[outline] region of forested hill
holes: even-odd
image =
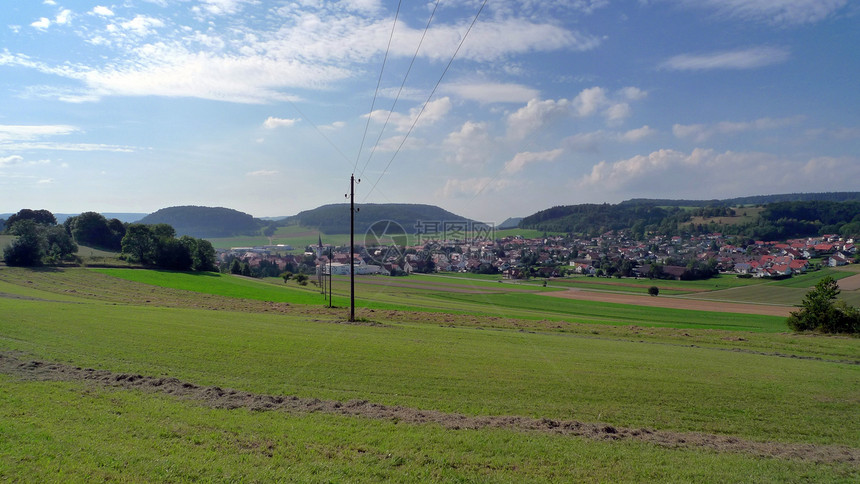
[[[364,233],[375,222],[385,220],[391,220],[400,224],[407,233],[416,233],[416,224],[434,222],[472,222],[467,218],[454,214],[436,206],[420,204],[358,204],[359,211],[355,215],[355,232]],[[311,210],[304,211],[281,222],[316,228],[327,234],[336,234],[349,233],[350,227],[350,212],[349,203],[325,205]]]
[[[849,237],[860,237],[860,200],[839,202],[829,201],[786,201],[763,204],[753,211],[755,215],[747,216],[746,209],[741,206],[733,207],[713,204],[702,207],[692,206],[663,205],[661,201],[630,203],[596,205],[588,204],[553,207],[524,218],[520,224],[521,228],[586,235],[596,235],[612,230],[628,230],[636,239],[650,233],[666,235],[700,234],[717,232],[756,239],[775,240],[833,234]]]
[[[241,235],[250,235],[259,233],[262,226],[262,222],[250,215],[236,210],[219,207],[185,206],[176,206],[159,210],[141,219],[138,223],[147,224],[167,223],[175,228],[177,236],[186,235],[199,238],[226,237]]]
[[[860,192],[820,192],[818,193],[799,193],[764,195],[741,197],[727,199],[699,200],[667,199],[649,199],[639,198],[623,201],[619,205],[653,205],[667,207],[696,207],[719,206],[730,207],[744,205],[759,205],[780,202],[825,201],[833,202],[860,201]]]

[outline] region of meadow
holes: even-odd
[[[396,482],[457,481],[497,482],[666,481],[850,482],[860,478],[860,339],[787,334],[781,318],[585,303],[545,297],[552,287],[501,284],[487,279],[439,277],[364,279],[360,286],[360,322],[345,323],[345,298],[336,298],[334,310],[325,308],[317,288],[215,274],[198,275],[127,269],[19,269],[0,266],[0,362],[0,445],[0,478],[28,482],[111,480],[145,482],[218,480],[327,482],[331,481]],[[154,389],[135,388],[37,372],[51,366],[91,368],[116,374],[116,382],[138,375],[177,380],[206,388],[311,399],[333,408],[351,402],[439,414],[452,421],[503,422],[462,428],[436,422],[405,422],[391,417],[346,415],[337,411],[287,411],[245,407],[219,408],[212,399],[182,397]],[[599,424],[596,435],[568,435],[552,429],[551,423]],[[549,424],[530,430],[503,423],[525,418]],[[696,444],[703,436],[732,441],[728,448]],[[335,281],[341,295],[346,279]]]

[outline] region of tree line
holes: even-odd
[[[712,222],[696,224],[690,222],[693,216],[700,216],[709,218],[734,216],[736,210],[720,205],[689,208],[649,205],[644,203],[598,204],[587,204],[553,207],[524,218],[520,224],[521,228],[535,229],[550,232],[560,232],[585,236],[594,236],[610,231],[628,230],[634,239],[643,240],[650,234],[669,236],[680,235],[698,235],[715,232],[763,240],[783,240],[791,238],[836,234],[845,237],[860,236],[860,201],[839,201],[816,200],[812,201],[792,201],[769,203],[754,220],[745,223],[725,224]]]
[[[95,212],[87,212],[67,219],[62,225],[58,225],[55,215],[46,210],[23,209],[3,222],[3,232],[17,237],[3,251],[4,262],[11,266],[36,266],[79,262],[75,255],[81,245],[120,253],[120,258],[147,266],[184,271],[216,271],[216,259],[214,247],[208,241],[187,236],[177,238],[174,228],[167,224],[146,225],[138,223],[128,224],[115,219],[109,219]]]

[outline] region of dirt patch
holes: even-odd
[[[562,292],[544,292],[539,294],[545,296],[633,305],[702,311],[728,312],[746,314],[755,314],[788,317],[790,312],[796,308],[785,306],[736,303],[675,298],[671,297],[599,292],[575,289],[569,289]]]
[[[839,288],[844,291],[852,291],[860,289],[860,274],[859,274],[840,279],[838,282]]]
[[[228,409],[245,408],[258,411],[317,412],[383,420],[409,424],[435,424],[451,430],[476,429],[507,429],[582,437],[603,441],[637,440],[670,448],[702,448],[720,452],[738,452],[757,456],[827,463],[860,463],[860,449],[844,446],[752,441],[723,435],[689,432],[675,432],[645,428],[632,428],[618,427],[604,423],[589,423],[572,420],[539,419],[519,416],[475,416],[378,404],[363,400],[340,401],[258,394],[212,386],[200,386],[174,378],[112,372],[105,370],[88,369],[55,363],[20,359],[10,353],[0,353],[0,372],[26,379],[39,380],[85,381],[109,387],[133,389],[171,395],[200,402],[214,408]]]

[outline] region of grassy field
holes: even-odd
[[[666,445],[632,439],[596,439],[505,427],[458,430],[433,423],[419,424],[337,414],[213,408],[205,401],[76,380],[27,379],[14,372],[0,375],[0,479],[35,482],[104,480],[176,482],[208,480],[414,482],[439,481],[519,482],[644,481],[853,481],[860,477],[860,465],[838,455],[860,455],[860,339],[794,335],[768,328],[769,321],[738,315],[661,311],[615,305],[577,306],[490,281],[425,277],[436,289],[379,285],[380,293],[364,303],[388,308],[361,312],[366,324],[343,324],[343,311],[322,309],[313,289],[229,276],[108,269],[26,270],[0,267],[0,354],[131,374],[149,375],[267,395],[286,395],[344,402],[355,400],[469,417],[511,416],[599,423],[615,427],[677,433],[681,437]],[[692,433],[729,437],[754,446],[817,446],[837,457],[820,461],[802,457],[763,457],[750,450],[717,450],[691,445]],[[573,322],[557,329],[532,318],[510,328],[475,309],[488,304],[507,313],[578,313],[590,323]],[[460,307],[458,311],[417,312],[412,298]],[[636,319],[652,321],[653,329],[617,324]],[[386,290],[409,296],[400,311]],[[738,321],[734,330],[714,329],[727,324],[719,318]],[[660,324],[685,324],[684,329],[660,328]],[[780,355],[816,355],[812,358],[788,358]]]

